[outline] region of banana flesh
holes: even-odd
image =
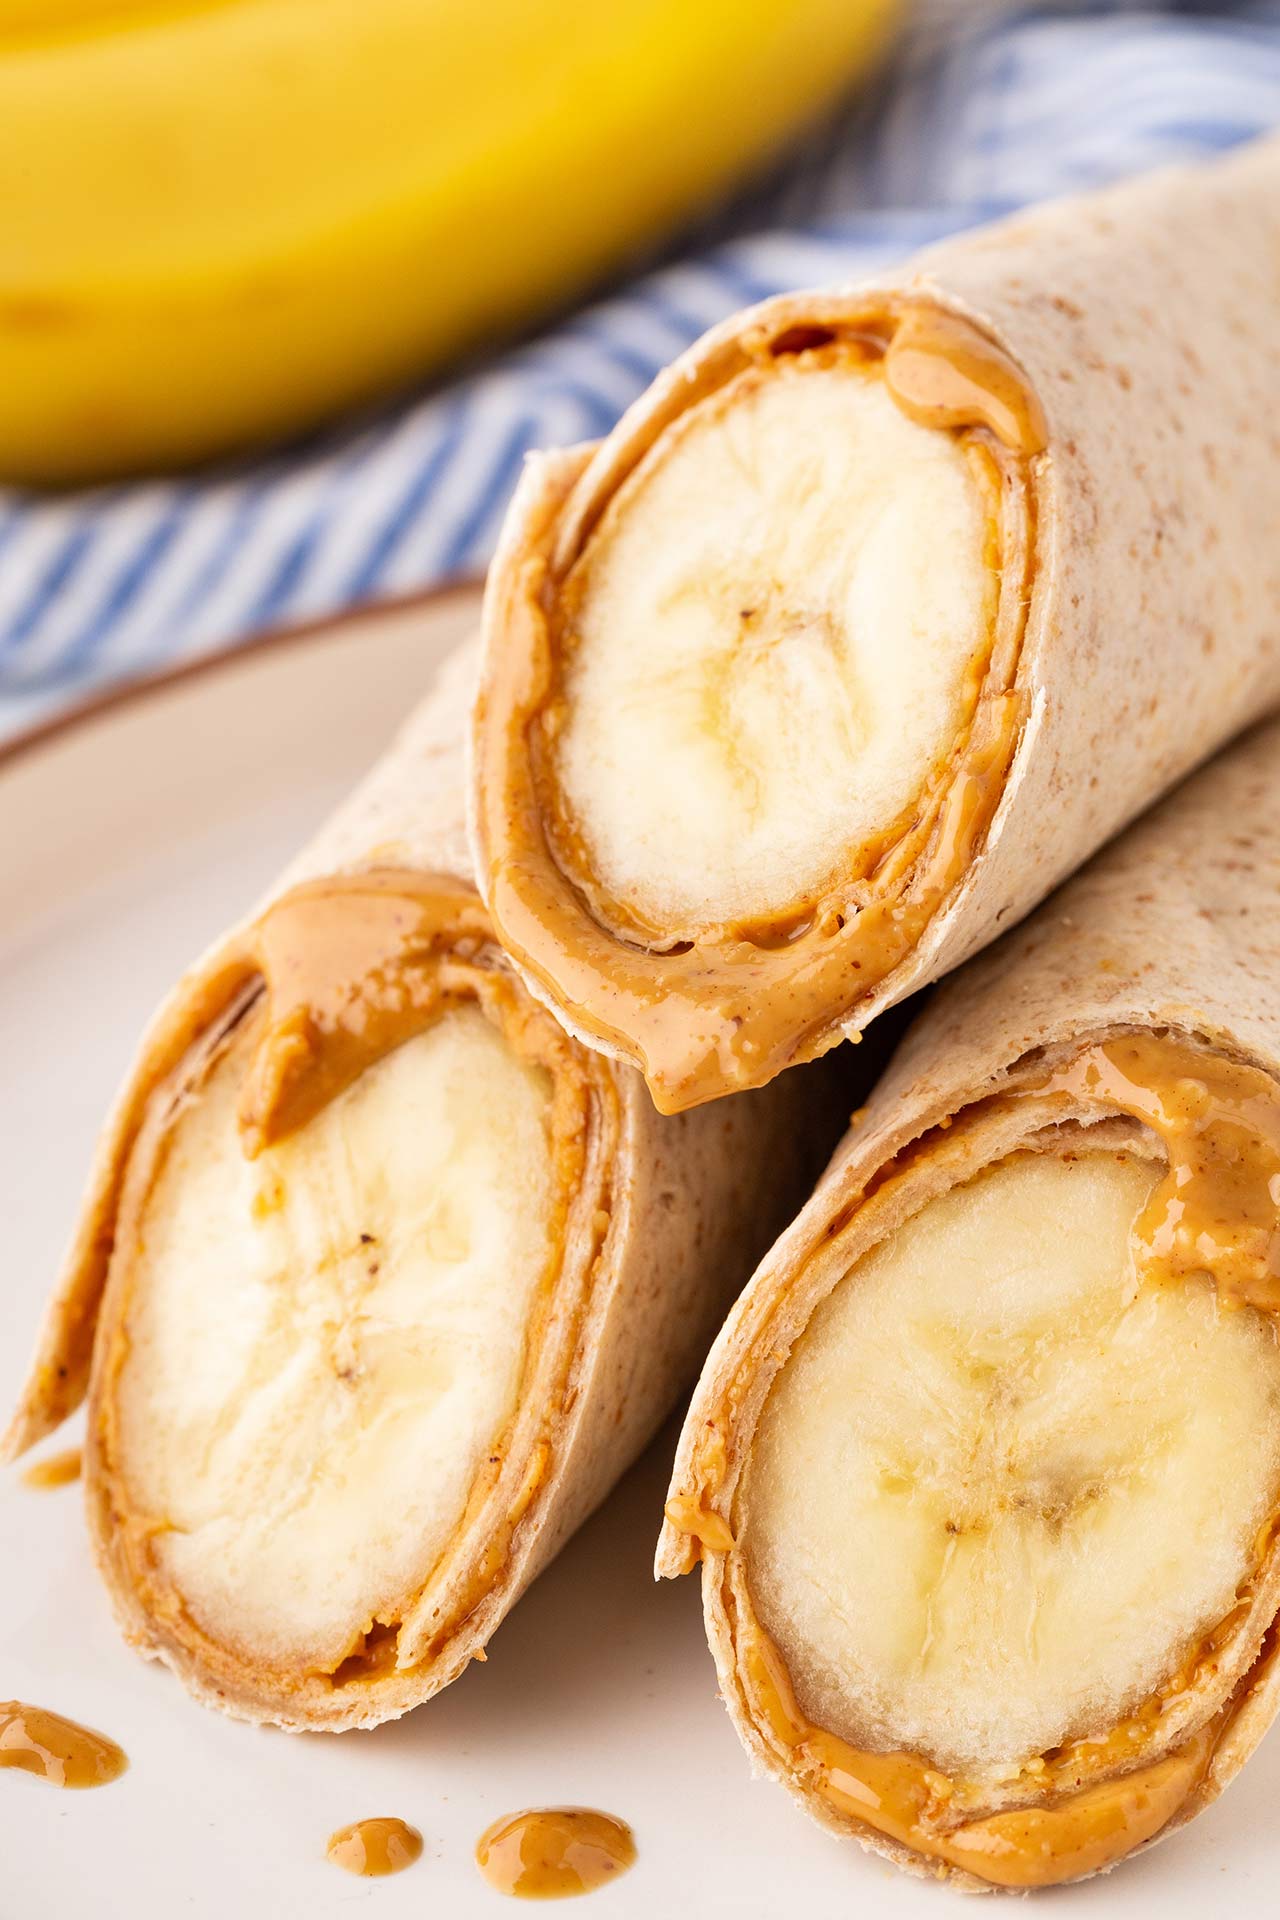
[[[853,848],[889,831],[954,744],[983,647],[988,615],[987,515],[968,455],[954,436],[914,422],[896,405],[874,367],[788,355],[766,370],[752,369],[668,428],[613,500],[566,587],[571,637],[555,763],[562,802],[600,890],[638,920],[690,936],[704,927],[776,912],[824,887]]]
[[[207,1635],[258,1666],[331,1672],[376,1621],[390,1622],[422,1587],[461,1519],[471,1488],[515,1405],[533,1304],[548,1261],[555,1188],[547,1128],[550,1076],[520,1059],[476,1005],[459,1005],[380,1061],[303,1128],[250,1162],[244,1155],[235,1109],[256,1023],[246,1020],[179,1100],[159,1150],[131,1175],[133,1232],[115,1257],[108,1310],[119,1358],[101,1390],[115,1473],[115,1493],[133,1537],[147,1540],[154,1582]]]
[[[856,1747],[917,1753],[934,1766],[992,1786],[1066,1741],[1103,1735],[1150,1696],[1234,1607],[1261,1529],[1280,1499],[1280,1350],[1264,1315],[1220,1307],[1209,1281],[1139,1288],[1128,1251],[1129,1232],[1160,1168],[1132,1153],[1019,1153],[933,1201],[858,1264],[816,1313],[770,1392],[748,1462],[742,1536],[754,1609],[781,1652],[806,1715]]]

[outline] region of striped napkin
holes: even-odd
[[[806,142],[798,158],[689,237],[676,259],[446,386],[343,425],[269,458],[184,476],[47,498],[0,490],[0,735],[113,680],[235,644],[271,625],[317,617],[483,568],[524,455],[532,448],[600,435],[668,360],[726,312],[781,289],[859,277],[944,234],[1043,197],[1090,186],[1176,158],[1223,148],[1280,124],[1280,0],[1139,6],[1098,0],[1019,9],[968,0],[933,0],[887,74]]]

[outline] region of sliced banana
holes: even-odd
[[[379,1061],[300,1130],[250,1161],[237,1128],[237,1101],[259,1022],[246,1018],[178,1098],[164,1134],[134,1167],[124,1216],[131,1227],[116,1255],[105,1323],[117,1357],[99,1392],[116,1501],[155,1612],[184,1611],[203,1634],[257,1664],[281,1670],[331,1672],[378,1621],[390,1621],[426,1581],[461,1519],[473,1486],[515,1405],[534,1301],[548,1262],[557,1189],[548,1122],[551,1075],[517,1056],[496,1023],[473,1002],[459,1004]]]
[[[877,365],[845,356],[790,356],[744,373],[668,427],[612,501],[564,589],[570,648],[555,762],[561,797],[594,884],[632,915],[671,934],[778,911],[826,885],[854,848],[890,831],[953,745],[970,701],[990,618],[986,507],[969,458],[956,436],[914,423],[890,396]]]
[[[1130,1152],[1017,1153],[937,1198],[860,1261],[817,1310],[772,1387],[753,1443],[740,1502],[740,1537],[752,1602],[809,1720],[862,1750],[908,1752],[950,1775],[994,1785],[1070,1741],[1104,1733],[1140,1707],[1237,1604],[1237,1590],[1253,1569],[1259,1531],[1280,1502],[1280,1348],[1266,1316],[1221,1306],[1209,1281],[1138,1285],[1128,1235],[1161,1167]]]

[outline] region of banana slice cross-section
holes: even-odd
[[[917,800],[922,770],[941,764],[971,711],[988,637],[988,497],[957,439],[911,420],[894,401],[873,357],[813,352],[741,374],[657,442],[617,494],[563,589],[573,648],[565,660],[564,725],[555,738],[553,767],[567,817],[579,823],[586,871],[616,915],[689,941],[720,923],[785,912],[797,895],[827,891],[841,879],[839,847],[874,842]]]
[[[420,1594],[448,1548],[482,1475],[493,1480],[516,1405],[525,1353],[568,1197],[555,1161],[550,1070],[517,1055],[499,1028],[475,1005],[456,1007],[371,1068],[302,1129],[250,1160],[244,1154],[236,1107],[263,1015],[253,1011],[171,1090],[132,1170],[101,1335],[114,1355],[98,1390],[100,1458],[122,1526],[120,1541],[154,1610],[187,1615],[191,1631],[276,1667],[332,1673],[376,1631],[403,1623],[406,1597]]]
[[[1235,1609],[1259,1531],[1280,1502],[1280,1348],[1262,1315],[1219,1312],[1211,1283],[1136,1286],[1128,1237],[1156,1176],[1150,1162],[1112,1151],[1012,1156],[934,1201],[860,1262],[814,1317],[768,1398],[743,1492],[747,1577],[760,1623],[782,1654],[809,1717],[857,1747],[925,1752],[938,1770],[999,1785],[1011,1761],[1045,1754],[1130,1715],[1179,1667],[1186,1648]]]

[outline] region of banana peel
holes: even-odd
[[[729,183],[847,85],[882,47],[901,0],[794,0],[788,7],[743,6],[740,0],[500,0],[482,15],[465,0],[57,0],[0,0],[0,178],[6,185],[0,269],[0,480],[37,485],[76,483],[195,461],[277,438],[388,391],[552,307]]]

